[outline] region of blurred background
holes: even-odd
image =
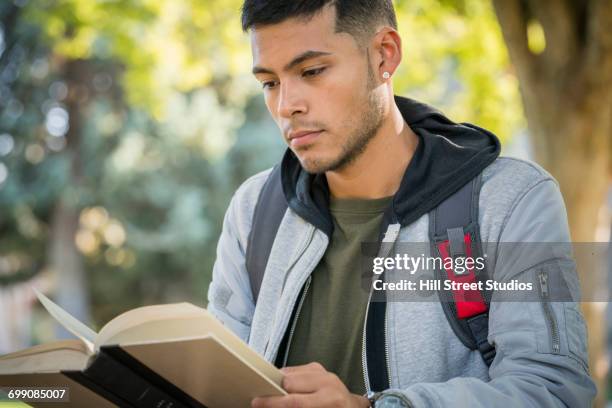
[[[249,176],[278,162],[285,146],[264,105],[260,87],[250,73],[251,57],[248,36],[240,32],[240,0],[0,0],[0,355],[66,335],[35,302],[31,286],[37,286],[75,316],[97,329],[117,314],[140,305],[185,301],[204,307],[224,211],[236,187]],[[395,1],[404,51],[403,63],[393,79],[396,93],[433,104],[457,122],[472,122],[491,130],[502,139],[504,155],[535,160],[557,178],[565,198],[573,241],[609,243],[612,206],[612,30],[612,2],[604,0],[407,0]],[[597,406],[606,406],[610,315],[605,302],[582,303],[589,327],[590,366],[600,389]],[[579,272],[584,291],[608,291],[610,264],[604,268],[582,268]]]

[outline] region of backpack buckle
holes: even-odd
[[[455,265],[455,260],[458,258],[465,258],[467,253],[465,243],[465,235],[463,227],[456,227],[447,229],[447,233],[449,242],[449,254],[453,261],[453,265]],[[466,268],[460,268],[457,272],[457,268],[453,267],[453,272],[455,276],[464,276],[469,274],[469,270]]]

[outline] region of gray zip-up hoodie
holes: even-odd
[[[496,356],[491,366],[487,367],[478,351],[469,349],[455,335],[439,302],[389,301],[383,310],[386,330],[363,337],[364,380],[368,389],[381,368],[369,366],[366,357],[370,339],[383,343],[385,352],[380,356],[388,389],[401,392],[417,407],[445,407],[458,406],[483,407],[589,407],[596,392],[588,373],[585,324],[576,301],[550,302],[544,308],[540,302],[491,302],[488,342],[496,346]],[[431,107],[406,98],[396,97],[396,102],[405,120],[419,138],[419,144],[386,216],[385,224],[397,223],[402,225],[395,242],[428,243],[429,211],[478,174],[482,176],[478,218],[482,242],[490,243],[517,242],[557,243],[570,241],[565,207],[557,184],[551,175],[534,163],[499,156],[499,142],[490,132],[469,124],[456,124]],[[333,226],[327,205],[329,197],[325,176],[305,173],[291,151],[287,150],[282,165],[283,190],[289,205],[274,241],[255,308],[245,263],[245,253],[255,205],[270,169],[248,179],[234,194],[225,217],[208,295],[208,310],[270,362],[282,361],[292,317],[306,282],[327,249]],[[540,256],[532,257],[517,270],[510,263],[496,264],[495,259],[488,259],[489,275],[499,281],[509,280],[519,274],[532,275],[544,270],[564,276],[574,301],[579,297],[575,272],[561,274],[557,260]]]

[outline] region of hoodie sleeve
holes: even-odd
[[[269,169],[251,177],[238,188],[231,200],[225,215],[221,234],[217,246],[216,259],[213,268],[213,275],[208,291],[208,303],[207,310],[243,340],[247,343],[250,332],[252,318],[255,307],[252,297],[251,287],[245,263],[245,252],[252,221],[252,216],[259,192],[268,175]]]
[[[563,299],[571,301],[542,303],[538,301],[526,302],[492,302],[489,315],[489,342],[496,346],[496,356],[489,370],[490,381],[464,377],[455,378],[443,383],[418,383],[402,390],[395,390],[403,393],[415,408],[434,407],[468,406],[473,408],[510,407],[590,407],[597,391],[588,371],[585,324],[577,303],[579,292],[575,267],[571,267],[568,274],[557,258],[530,257],[526,268],[520,267],[518,271],[537,277],[539,273],[556,274],[566,280],[565,288],[569,288],[571,296]],[[505,280],[518,274],[515,262],[498,262],[505,256],[516,257],[516,254],[504,254],[505,249],[504,242],[557,243],[570,241],[566,212],[562,197],[555,180],[546,178],[532,186],[517,199],[501,232],[496,264],[493,273],[496,281]],[[550,299],[561,295],[551,287]]]

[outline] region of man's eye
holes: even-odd
[[[277,85],[276,81],[265,81],[263,82],[262,83],[262,87],[265,89],[270,89]]]
[[[312,69],[307,70],[302,73],[302,76],[307,77],[313,77],[318,75],[322,73],[328,67],[322,67],[318,68]],[[278,81],[264,81],[261,83],[263,89],[271,89],[277,86],[278,85]]]
[[[322,73],[326,68],[327,67],[319,67],[321,68],[317,68],[309,70],[303,72],[303,76],[310,77],[318,75]]]

